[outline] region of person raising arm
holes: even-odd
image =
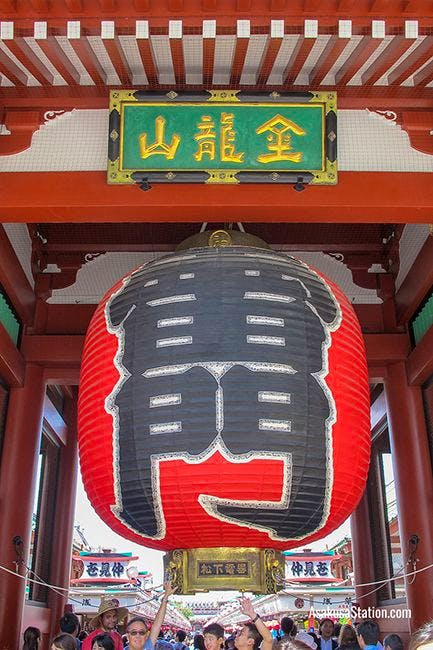
[[[238,650],[258,650],[262,645],[262,650],[272,650],[272,636],[270,631],[260,617],[255,611],[250,599],[246,597],[241,597],[240,604],[242,613],[250,618],[250,622],[244,624],[242,628],[236,637],[235,646]]]
[[[160,605],[159,609],[156,615],[150,631],[149,638],[153,646],[156,644],[162,624],[163,624],[166,613],[168,599],[171,595],[175,593],[177,587],[172,587],[171,581],[166,581],[168,582],[164,582],[164,594],[162,599]]]

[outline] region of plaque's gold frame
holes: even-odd
[[[191,170],[185,169],[174,170],[149,169],[133,170],[121,168],[121,151],[120,132],[122,128],[122,103],[146,102],[146,98],[137,100],[134,90],[111,90],[110,95],[110,105],[109,150],[112,145],[116,152],[108,159],[107,180],[108,184],[134,184],[134,174],[140,173],[145,175],[150,184],[156,183],[198,182],[209,184],[239,184],[243,171],[251,175],[249,182],[257,182],[266,177],[266,182],[275,183],[284,182],[284,177],[291,174],[295,179],[304,173],[311,174],[310,184],[315,185],[327,184],[332,185],[338,183],[337,160],[328,160],[326,140],[332,143],[337,137],[336,130],[327,127],[327,116],[332,113],[336,117],[337,107],[337,96],[335,92],[327,91],[311,92],[306,104],[323,104],[323,123],[322,127],[325,140],[322,144],[323,169],[319,170],[280,171],[272,170],[211,169]],[[207,90],[208,96],[197,101],[201,104],[212,103],[220,103],[225,104],[242,103],[238,95],[242,91],[230,89],[222,90]],[[191,98],[185,99],[173,90],[160,97],[157,105],[168,106],[176,100],[188,104]],[[244,100],[246,104],[269,105],[269,97],[271,102],[286,96],[275,91],[268,95],[264,94],[259,102],[255,97],[250,100],[246,96]],[[194,173],[199,176],[205,174],[201,181],[194,180]],[[293,103],[290,97],[287,97],[287,104]]]
[[[261,549],[252,547],[236,548],[219,547],[216,548],[177,549],[164,554],[164,567],[167,578],[171,580],[177,588],[177,593],[183,595],[212,590],[231,590],[246,591],[261,594],[277,593],[284,586],[285,562],[283,552],[272,549]],[[234,575],[230,576],[220,576],[216,575],[206,576],[199,576],[198,571],[199,562],[209,562],[210,564],[218,562],[247,562],[249,571],[247,576]]]

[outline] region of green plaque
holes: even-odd
[[[336,149],[336,93],[273,93],[267,96],[243,95],[235,91],[210,91],[210,96],[178,95],[172,92],[164,96],[138,91],[111,91],[108,160],[108,183],[203,182],[210,183],[273,182],[327,184],[335,184],[337,180]]]

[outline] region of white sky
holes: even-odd
[[[151,572],[154,578],[154,586],[160,585],[163,580],[163,552],[147,548],[133,543],[114,532],[100,519],[91,506],[84,489],[81,478],[82,473],[78,472],[78,480],[75,518],[75,523],[79,524],[89,544],[95,549],[99,547],[114,549],[119,552],[130,552],[140,557],[136,564],[139,569]],[[326,550],[327,546],[331,547],[346,537],[350,537],[350,530],[349,519],[343,525],[326,538],[309,544],[308,547],[315,551]],[[200,593],[200,600],[205,595]]]

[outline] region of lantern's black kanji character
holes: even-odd
[[[329,567],[327,563],[325,562],[319,561],[316,566],[317,574],[322,577],[330,575],[329,574]]]
[[[112,577],[110,573],[110,566],[109,562],[102,562],[101,565],[99,576],[100,577]]]
[[[328,421],[335,408],[330,393],[321,377],[327,373],[327,351],[330,344],[329,327],[337,322],[340,311],[324,280],[296,260],[264,249],[229,248],[187,250],[156,261],[132,274],[125,284],[106,304],[106,319],[109,330],[118,336],[119,348],[115,363],[123,375],[107,402],[112,411],[116,438],[113,446],[117,451],[115,481],[118,485],[117,517],[141,535],[160,538],[164,535],[164,518],[158,484],[158,462],[163,459],[201,457],[216,443],[235,459],[242,455],[270,452],[287,463],[287,484],[282,486],[282,501],[274,506],[223,501],[207,497],[207,510],[215,517],[266,531],[275,539],[300,538],[318,529],[322,523],[329,494],[327,467],[329,460]],[[273,404],[257,398],[262,391],[286,395],[285,400]]]
[[[114,562],[112,566],[112,573],[113,577],[119,577],[123,574],[125,569],[123,564],[119,562]]]
[[[291,571],[293,576],[297,576],[298,577],[301,575],[303,571],[303,567],[302,563],[298,561],[294,561],[293,563],[292,561]]]
[[[86,570],[89,577],[94,577],[98,575],[98,572],[97,563],[93,562],[89,562],[88,561]]]
[[[305,564],[304,576],[308,576],[315,577],[316,575],[314,568],[314,563],[311,561],[306,561]]]

